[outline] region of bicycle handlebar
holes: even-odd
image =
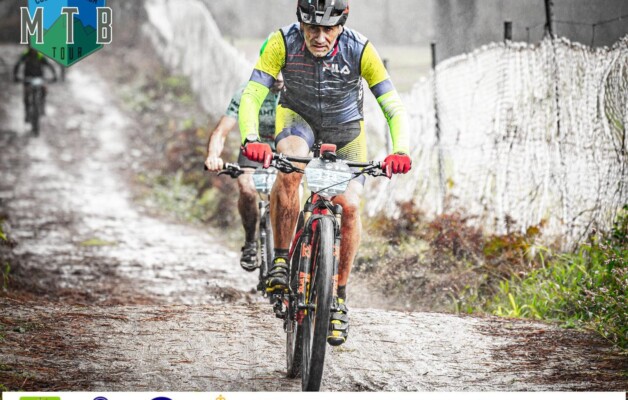
[[[222,171],[218,172],[218,175],[223,175],[223,174],[231,176],[232,178],[236,178],[243,174],[244,172],[239,165],[240,164],[234,163],[224,163]],[[206,165],[204,163],[203,167],[205,171],[209,171]]]
[[[268,155],[263,165],[265,169],[271,166],[282,172],[287,174],[296,172],[304,174],[304,170],[291,164],[294,162],[307,164],[315,158],[325,158],[327,153],[325,153],[319,157],[305,157],[291,156],[280,153],[273,153]],[[342,160],[350,167],[363,169],[354,173],[357,175],[367,174],[375,177],[380,176],[391,176],[389,165],[385,165],[380,161],[358,162]],[[244,173],[240,166],[236,163],[225,163],[222,170],[217,175],[229,174],[232,178],[236,178]],[[209,169],[204,164],[204,170],[207,171]],[[335,153],[332,153],[334,158],[335,161]]]
[[[268,168],[271,164],[271,160],[274,161],[274,166],[282,172],[287,173],[297,172],[304,173],[303,169],[294,166],[291,162],[295,162],[307,164],[314,158],[321,158],[325,159],[327,153],[325,153],[319,157],[305,157],[291,156],[280,153],[272,153],[272,157],[268,157],[266,162],[264,162],[264,168]],[[343,160],[349,167],[364,168],[355,174],[367,174],[373,176],[378,176],[385,175],[390,177],[390,166],[385,166],[383,162],[377,161],[361,162],[347,161]],[[335,153],[332,153],[334,158],[335,161]]]

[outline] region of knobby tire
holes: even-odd
[[[286,357],[287,361],[287,378],[295,378],[299,376],[301,372],[302,358],[302,343],[303,327],[299,326],[296,320],[290,316],[298,311],[294,309],[298,301],[294,295],[286,317],[287,323]],[[290,276],[290,281],[291,293],[297,294],[299,279],[300,254],[301,240],[299,240],[291,261]]]
[[[299,376],[301,372],[302,360],[302,326],[298,325],[296,320],[292,319],[290,315],[297,311],[292,308],[296,306],[296,302],[290,304],[286,318],[287,328],[286,353],[287,367],[287,378],[295,378]],[[300,269],[301,253],[301,242],[300,238],[295,245],[290,264],[290,293],[295,296],[292,300],[296,299],[296,295],[298,288],[298,278]],[[304,223],[302,214],[301,212],[296,230],[297,232],[302,228]]]
[[[332,298],[333,263],[334,225],[330,218],[321,218],[318,222],[316,231],[314,235],[313,252],[312,256],[316,266],[312,271],[311,286],[309,294],[309,301],[316,306],[314,310],[309,310],[303,321],[303,349],[302,372],[302,391],[319,391],[323,373]]]

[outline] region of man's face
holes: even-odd
[[[301,27],[304,33],[306,46],[311,53],[316,57],[324,57],[331,51],[338,37],[342,31],[342,26],[338,25],[331,27],[318,26],[302,23]]]

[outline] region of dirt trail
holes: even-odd
[[[94,72],[94,63],[82,62],[71,68],[66,84],[50,88],[48,113],[39,138],[30,137],[23,122],[20,87],[0,85],[6,96],[1,99],[6,116],[0,126],[0,215],[6,216],[11,237],[17,244],[14,249],[0,248],[13,264],[27,295],[10,294],[0,297],[0,383],[12,390],[189,390],[254,391],[299,390],[300,382],[284,378],[284,337],[280,321],[274,318],[267,303],[251,292],[256,278],[237,267],[237,254],[225,248],[219,232],[171,223],[150,216],[132,200],[126,177],[135,157],[126,135],[134,120],[117,109],[108,84]],[[627,358],[595,335],[532,322],[423,313],[406,313],[354,307],[351,311],[352,331],[347,345],[329,350],[322,389],[331,391],[526,390],[627,390]],[[0,47],[4,54],[13,54],[16,49]]]

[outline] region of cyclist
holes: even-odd
[[[259,217],[259,211],[257,205],[257,192],[252,177],[252,172],[262,164],[248,160],[241,153],[237,163],[245,169],[245,173],[238,177],[237,181],[240,194],[238,202],[238,207],[245,233],[245,242],[241,250],[240,266],[250,272],[257,268],[257,253],[256,228]],[[223,167],[223,161],[220,157],[222,153],[227,134],[236,126],[241,97],[245,87],[241,87],[234,95],[225,113],[213,130],[209,139],[205,164],[210,171],[220,171]],[[283,80],[279,74],[268,94],[263,101],[259,110],[259,132],[263,142],[274,148],[275,112],[280,92],[283,87]],[[260,52],[262,53],[267,42],[265,42]]]
[[[349,14],[348,0],[297,0],[297,17],[299,22],[283,28],[271,35],[266,50],[258,60],[242,97],[239,118],[243,154],[252,160],[262,161],[271,150],[271,146],[258,140],[257,113],[262,100],[281,71],[286,84],[277,109],[275,140],[277,151],[291,156],[307,156],[315,141],[336,144],[339,158],[359,162],[366,161],[366,139],[364,131],[362,77],[366,80],[388,121],[393,145],[393,154],[387,156],[384,162],[391,167],[392,173],[407,173],[410,168],[408,125],[406,111],[375,48],[364,36],[343,26]],[[346,304],[346,286],[360,240],[361,230],[359,207],[364,180],[352,181],[344,194],[333,201],[343,207],[342,241],[340,249],[338,291],[340,310],[332,314],[328,342],[332,345],[340,345],[347,340],[349,323]],[[271,194],[271,213],[275,244],[275,258],[266,283],[268,293],[287,291],[288,275],[288,250],[298,215],[299,203],[296,193],[301,177],[296,174],[289,175],[280,173]]]
[[[24,83],[23,98],[26,114],[29,109],[29,99],[28,92],[30,88],[30,85],[27,78],[42,77],[44,76],[44,67],[49,68],[53,76],[53,81],[57,82],[57,75],[54,67],[48,62],[47,58],[33,48],[29,47],[20,57],[14,67],[13,72],[14,82],[19,82],[18,74],[21,64],[24,64]],[[47,91],[46,85],[43,87],[42,108],[41,113],[45,115],[45,102]],[[29,121],[30,117],[27,113],[25,117],[25,121]]]

